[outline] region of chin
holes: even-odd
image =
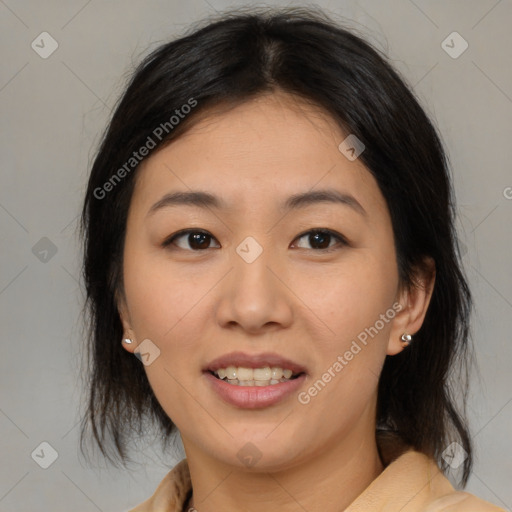
[[[273,472],[285,470],[299,464],[304,455],[305,446],[298,446],[291,435],[284,438],[277,436],[273,439],[265,438],[271,430],[262,434],[252,435],[248,432],[244,435],[234,435],[228,442],[215,444],[209,451],[213,457],[227,465],[251,472]]]

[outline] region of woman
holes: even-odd
[[[127,437],[145,430],[143,419],[150,417],[160,429],[163,446],[178,429],[187,456],[164,479],[152,497],[132,510],[138,512],[172,511],[225,512],[276,507],[282,511],[487,511],[502,510],[465,492],[455,491],[443,471],[460,468],[465,486],[472,467],[472,445],[463,414],[457,411],[448,382],[455,360],[467,357],[471,297],[460,264],[454,228],[453,194],[443,148],[433,126],[401,78],[369,44],[317,12],[294,10],[227,15],[157,49],[138,67],[113,116],[92,169],[83,211],[85,249],[84,272],[91,315],[91,382],[87,419],[101,450],[109,459],[108,438],[115,441],[116,454],[125,462]]]

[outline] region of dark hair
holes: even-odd
[[[472,468],[472,445],[465,419],[468,375],[471,296],[463,272],[454,223],[455,207],[447,160],[436,130],[408,86],[379,51],[317,9],[294,8],[283,10],[270,9],[232,12],[204,21],[187,35],[160,46],[140,63],[116,108],[92,167],[82,214],[84,249],[83,272],[86,286],[90,328],[88,402],[81,433],[82,452],[87,424],[93,427],[93,435],[103,454],[114,462],[118,456],[125,465],[127,441],[136,433],[143,434],[142,421],[150,417],[165,445],[176,428],[155,397],[139,360],[121,347],[123,331],[115,299],[122,292],[122,260],[126,221],[137,169],[132,153],[153,142],[152,152],[169,143],[215,107],[228,108],[264,94],[283,91],[324,109],[346,134],[355,134],[367,147],[359,157],[374,176],[388,205],[393,227],[401,286],[415,286],[414,273],[430,256],[436,263],[436,283],[424,323],[411,346],[397,355],[386,358],[378,386],[377,429],[396,431],[412,447],[436,459],[443,470],[447,469],[441,452],[455,440],[467,451],[461,482],[465,487]],[[461,384],[463,411],[457,411],[453,383]],[[463,380],[454,378],[455,363],[459,363]],[[115,442],[114,458],[109,455],[108,437]]]

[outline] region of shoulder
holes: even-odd
[[[424,512],[505,512],[505,509],[499,507],[481,499],[465,491],[453,491],[432,501],[424,510]]]
[[[504,512],[506,510],[481,499],[467,492],[456,490],[432,458],[415,450],[402,441],[400,437],[395,433],[387,431],[377,431],[377,440],[382,459],[387,467],[368,489],[380,490],[379,495],[384,495],[392,489],[393,501],[400,495],[405,503],[403,512],[409,511],[434,512]]]

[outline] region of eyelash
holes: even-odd
[[[335,239],[338,243],[331,247],[320,249],[310,249],[316,252],[328,253],[338,249],[337,245],[344,246],[349,245],[347,240],[340,234],[332,230],[325,228],[318,228],[309,230],[298,235],[294,240],[300,239],[311,234],[318,234],[327,235]],[[177,232],[169,237],[162,243],[162,247],[167,248],[171,245],[178,239],[190,234],[201,234],[209,236],[212,239],[216,239],[209,232],[198,229],[186,229]],[[207,249],[201,249],[197,250],[191,249],[183,249],[192,252],[202,252]],[[178,249],[182,249],[180,246]],[[206,248],[210,250],[210,247]]]

